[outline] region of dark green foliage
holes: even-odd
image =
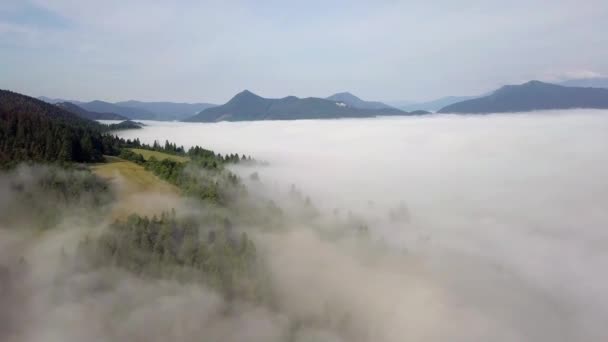
[[[158,160],[153,156],[146,161],[145,166],[146,170],[150,170],[156,175],[163,179],[168,181],[174,184],[179,185],[182,181],[180,177],[183,176],[183,172],[185,165],[184,163],[168,159]]]
[[[115,222],[105,233],[94,239],[87,238],[79,245],[79,253],[88,259],[94,267],[105,267],[112,266],[123,268],[140,276],[154,278],[174,279],[184,282],[202,282],[220,291],[229,298],[236,296],[249,299],[260,299],[261,293],[256,269],[258,263],[256,249],[246,233],[237,233],[233,231],[229,220],[211,216],[205,219],[177,219],[174,213],[165,213],[159,218],[155,217],[151,218],[132,215],[124,222]]]
[[[187,150],[182,146],[178,146],[174,143],[167,141],[161,145],[156,139],[152,145],[141,143],[139,139],[131,140],[126,140],[116,138],[121,147],[128,148],[136,148],[159,152],[184,157],[188,157],[197,166],[207,169],[222,169],[222,165],[228,163],[246,163],[255,164],[258,162],[250,156],[242,155],[240,158],[238,154],[227,154],[224,156],[211,150],[206,149],[199,146],[194,146]],[[134,161],[132,155],[124,154],[124,159]]]
[[[245,194],[245,189],[236,175],[223,168],[225,163],[255,162],[253,158],[244,156],[240,157],[236,154],[225,155],[225,157],[210,150],[195,146],[184,152],[184,148],[168,142],[161,146],[156,140],[152,146],[143,144],[137,139],[133,141],[120,139],[121,146],[129,147],[121,149],[119,157],[136,163],[143,166],[160,178],[179,187],[184,195],[221,205],[226,205],[230,198]],[[183,162],[167,159],[159,160],[153,157],[146,160],[143,156],[128,149],[135,148],[151,150],[190,158],[190,162]]]
[[[0,90],[0,166],[11,166],[23,161],[52,162],[96,162],[103,161],[103,154],[114,154],[118,152],[117,147],[119,143],[118,138],[103,134],[105,127],[92,121],[77,116],[58,107],[33,98],[8,91]]]
[[[142,125],[130,120],[126,120],[116,124],[112,124],[108,125],[108,129],[112,131],[120,130],[133,129],[141,129]]]
[[[145,159],[141,154],[137,153],[134,152],[128,149],[121,149],[121,151],[118,157],[127,160],[134,162],[140,165],[144,165],[146,163]]]
[[[164,144],[165,145],[161,145],[158,141],[155,140],[152,146],[144,144],[141,145],[141,148],[148,149],[148,150],[157,151],[170,154],[177,155],[185,155],[185,150],[183,146],[178,147],[175,143],[170,143],[167,139]]]
[[[179,187],[182,191],[184,195],[221,205],[227,205],[230,199],[239,194],[243,194],[244,189],[237,176],[230,172],[221,169],[219,164],[213,161],[209,163],[205,160],[199,160],[195,162],[187,163],[178,162],[168,159],[158,160],[153,157],[148,160],[144,164],[146,169],[151,171],[159,177]]]
[[[24,166],[3,174],[0,183],[0,196],[8,198],[0,203],[0,221],[8,226],[18,222],[28,222],[32,227],[43,228],[51,227],[60,221],[67,211],[78,217],[94,219],[102,213],[104,207],[110,203],[113,197],[107,183],[94,175],[87,168],[62,168],[54,166]]]

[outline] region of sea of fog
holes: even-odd
[[[387,324],[386,329],[408,329],[421,337],[433,336],[433,340],[486,340],[490,337],[495,341],[599,341],[608,338],[605,324],[608,320],[608,133],[608,111],[573,110],[534,113],[473,116],[440,115],[362,119],[199,123],[161,122],[146,121],[143,129],[118,132],[119,136],[149,143],[168,140],[187,147],[199,145],[217,152],[246,154],[268,162],[268,166],[233,169],[245,178],[256,170],[261,180],[278,188],[286,188],[293,184],[310,198],[315,205],[327,212],[349,212],[367,219],[374,239],[411,257],[415,265],[393,265],[391,274],[415,272],[424,286],[398,289],[383,285],[372,291],[374,285],[355,277],[333,285],[338,291],[351,292],[372,310],[374,303],[391,291],[391,306],[378,306],[394,324]],[[408,219],[393,224],[386,217],[395,208],[405,209]],[[303,254],[326,256],[313,244],[302,246]],[[340,278],[312,273],[311,275],[339,282]],[[299,280],[297,268],[287,276]],[[322,291],[322,285],[307,291]],[[357,286],[370,290],[358,292]],[[328,256],[326,263],[336,262]]]

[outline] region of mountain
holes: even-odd
[[[560,85],[572,87],[583,87],[604,88],[608,88],[608,77],[594,77],[596,78],[591,78],[573,79],[564,81],[559,83]]]
[[[185,103],[163,102],[146,102],[131,100],[129,101],[117,102],[116,105],[124,107],[140,109],[156,114],[156,117],[161,120],[181,120],[192,116],[205,109],[218,106],[214,104],[204,103]]]
[[[144,120],[158,120],[162,121],[179,120],[190,117],[205,109],[216,106],[217,105],[206,103],[185,103],[163,102],[147,102],[132,100],[113,103],[109,102],[96,100],[89,102],[70,100],[40,96],[38,99],[51,104],[64,103],[71,103],[76,105],[89,112],[102,113],[115,113],[122,117],[115,120],[133,119]]]
[[[223,105],[206,109],[194,116],[183,121],[197,122],[236,121],[263,120],[321,119],[330,118],[345,118],[372,117],[380,115],[404,115],[408,113],[395,109],[361,109],[350,106],[342,102],[319,98],[301,98],[290,96],[279,99],[270,99],[261,97],[249,91],[245,90],[236,95],[229,101]]]
[[[0,90],[0,166],[15,165],[21,161],[37,161],[64,162],[68,161],[83,162],[97,162],[103,160],[103,154],[109,154],[115,152],[114,142],[116,138],[103,134],[107,128],[97,122],[83,118],[62,108],[31,97],[5,90]]]
[[[348,106],[359,109],[370,109],[374,110],[379,109],[397,109],[381,102],[371,101],[365,101],[354,95],[348,92],[343,92],[341,93],[337,93],[333,95],[326,98],[326,99],[331,101],[344,103]]]
[[[418,102],[413,101],[403,100],[398,100],[396,101],[391,101],[385,102],[389,105],[396,108],[403,108],[410,105],[417,103]]]
[[[54,104],[59,107],[77,115],[83,118],[94,120],[126,120],[129,119],[119,114],[113,113],[102,113],[89,111],[74,104],[70,102],[60,102]]]
[[[444,107],[455,103],[471,99],[477,98],[479,96],[448,96],[429,101],[423,102],[411,102],[404,104],[399,105],[396,107],[405,111],[414,111],[421,110],[426,111],[435,112]],[[404,100],[400,102],[405,102]]]
[[[44,96],[40,96],[36,99],[52,104],[55,104],[63,102],[70,102],[76,104],[82,103],[81,101],[69,100],[58,98],[51,98]]]
[[[456,103],[443,108],[438,112],[443,113],[487,113],[510,112],[518,112],[538,110],[582,108],[608,108],[608,89],[594,88],[568,87],[537,81],[531,81],[520,85],[507,85],[497,90],[490,95],[479,98]]]
[[[77,104],[82,108],[88,111],[102,113],[115,113],[130,119],[147,120],[158,120],[158,115],[149,111],[143,109],[137,108],[126,107],[103,101],[96,100],[89,102],[82,102]]]

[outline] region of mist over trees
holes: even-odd
[[[19,158],[7,155],[0,178],[0,340],[13,342],[106,340],[117,341],[296,341],[465,341],[474,340],[595,341],[604,334],[600,323],[604,307],[599,290],[605,281],[593,273],[600,268],[602,237],[593,230],[605,221],[601,209],[603,187],[597,183],[604,166],[593,161],[605,150],[604,120],[592,113],[531,120],[529,116],[458,118],[452,116],[398,120],[354,120],[335,122],[300,122],[295,130],[278,122],[260,123],[264,130],[247,125],[210,127],[197,124],[157,134],[153,123],[140,130],[113,132],[105,126],[45,108],[23,96],[1,113],[0,132],[22,150]],[[44,143],[35,136],[48,128],[78,138],[78,147],[85,133],[100,140],[99,159],[60,159],[58,146],[47,157],[38,154]],[[255,160],[264,143],[288,155],[275,165]],[[179,138],[183,135],[212,136],[219,143],[201,147]],[[250,157],[224,142],[242,139]],[[586,170],[592,181],[571,176],[574,169]],[[10,113],[28,113],[33,108],[31,121]],[[563,268],[547,268],[545,263],[559,261]],[[557,161],[569,160],[569,165],[556,169]],[[371,192],[369,180],[382,185]],[[289,150],[276,143],[289,140]],[[576,273],[581,282],[567,282]],[[504,163],[523,166],[507,170]]]
[[[269,310],[281,310],[265,257],[260,254],[251,234],[287,231],[292,219],[313,224],[319,216],[310,199],[292,185],[285,202],[279,205],[270,199],[251,194],[239,176],[228,170],[227,166],[255,167],[266,165],[245,154],[229,153],[223,155],[199,146],[186,149],[171,142],[144,144],[137,139],[123,139],[113,135],[112,130],[130,127],[106,126],[79,117],[60,108],[19,94],[3,91],[0,110],[1,163],[5,169],[0,184],[0,233],[11,235],[30,244],[44,243],[48,236],[56,235],[62,241],[48,251],[48,258],[60,263],[49,270],[51,278],[60,277],[58,282],[45,285],[40,291],[58,287],[71,288],[71,279],[89,274],[102,275],[83,295],[93,298],[103,289],[114,289],[123,277],[201,287],[225,301],[227,317],[240,315],[238,309],[230,309],[231,303],[245,303]],[[110,218],[112,206],[118,195],[111,183],[91,172],[87,164],[117,162],[109,157],[138,164],[162,180],[176,186],[187,205],[150,216],[132,214],[125,218]],[[10,297],[32,295],[27,288],[20,289],[13,287],[16,282],[33,282],[31,270],[41,264],[35,253],[16,250],[11,247],[0,260],[0,304],[7,304]],[[2,314],[8,325],[0,330],[0,338],[28,338],[28,325],[18,322],[31,313],[27,307],[10,312],[3,305]],[[280,335],[289,340],[302,329],[318,325],[323,322],[293,316]],[[345,221],[345,232],[355,226]],[[137,151],[155,152],[146,157]],[[65,292],[70,299],[79,292]],[[176,159],[156,156],[176,156]]]

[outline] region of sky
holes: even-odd
[[[451,95],[478,95],[506,84],[517,84],[533,79],[548,81],[606,76],[608,70],[608,2],[604,0],[564,1],[374,1],[253,1],[57,0],[1,0],[0,5],[0,87],[31,95],[70,99],[119,101],[128,99],[223,103],[245,88],[265,97],[306,96],[325,97],[337,92],[349,91],[365,99],[389,101],[421,101]]]

